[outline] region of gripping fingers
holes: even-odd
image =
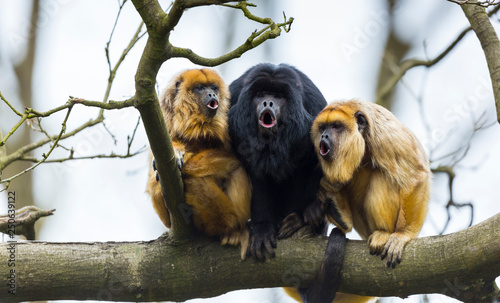
[[[387,256],[387,266],[393,268],[401,262],[403,250],[408,240],[406,240],[396,234],[391,234],[391,235],[382,252],[381,257],[383,260]]]
[[[305,225],[302,219],[299,214],[295,213],[292,213],[289,215],[283,220],[278,233],[278,239],[284,239],[289,237]]]
[[[155,176],[157,183],[159,180],[159,175],[157,171],[155,158],[153,158],[152,161],[152,165],[153,169],[155,172]]]
[[[370,252],[373,256],[375,254],[380,256],[382,260],[387,259],[387,266],[395,268],[396,264],[401,262],[403,251],[406,244],[412,237],[399,233],[391,233],[384,231],[380,231],[376,231],[369,237],[368,242],[370,248]]]
[[[182,170],[183,164],[183,159],[185,152],[183,151],[178,150],[174,149],[174,153],[176,158],[176,162],[179,169],[180,170]]]
[[[303,214],[304,218],[304,223],[310,225],[315,228],[319,227],[323,222],[325,214],[322,206],[322,202],[318,199],[317,199],[305,209]]]
[[[247,255],[250,255],[259,260],[262,261],[266,259],[265,252],[269,253],[273,258],[275,255],[275,251],[274,251],[277,246],[276,237],[276,227],[271,223],[267,223],[263,222],[261,223],[257,223],[252,229],[250,237],[250,244],[248,248]]]

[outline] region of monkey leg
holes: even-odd
[[[324,177],[322,177],[320,185],[320,189],[318,193],[318,198],[322,203],[322,210],[328,220],[335,225],[345,233],[351,231],[353,226],[353,219],[351,210],[349,205],[349,201],[342,189],[343,189],[342,185],[338,183],[331,183]]]
[[[231,172],[227,181],[226,190],[227,196],[232,203],[232,206],[235,210],[237,217],[238,224],[246,229],[246,222],[250,219],[251,215],[251,182],[246,172],[242,166],[238,166],[235,170]]]
[[[387,257],[387,266],[395,267],[396,264],[401,262],[403,250],[407,242],[416,237],[421,227],[417,228],[417,233],[414,228],[409,228],[412,223],[407,217],[407,206],[408,202],[413,203],[413,201],[407,201],[405,197],[401,197],[401,194],[396,187],[379,172],[373,174],[366,198],[365,205],[365,209],[369,230],[373,232],[368,236],[368,244],[372,254],[380,255],[383,260]]]

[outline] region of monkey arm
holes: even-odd
[[[323,202],[317,198],[316,200],[305,208],[301,217],[300,213],[294,212],[290,214],[282,221],[278,234],[278,239],[283,239],[288,238],[304,226],[309,225],[317,230],[324,226],[325,222],[325,212],[323,209]]]
[[[318,195],[318,199],[322,202],[322,207],[323,211],[326,215],[328,220],[335,225],[345,233],[350,232],[353,227],[352,213],[350,209],[348,200],[344,193],[340,190],[344,187],[338,183],[334,184],[330,182],[325,178],[322,178]]]
[[[251,219],[250,242],[248,254],[259,260],[265,260],[265,254],[266,250],[271,256],[275,255],[274,249],[277,247],[276,239],[277,227],[275,223],[276,221],[276,212],[272,195],[273,191],[273,186],[270,186],[266,180],[262,180],[262,178],[255,178],[250,175],[252,183],[251,214]]]
[[[158,182],[158,178],[156,170],[153,165],[149,171],[147,187],[146,190],[151,196],[154,209],[160,218],[162,222],[167,228],[171,228],[170,216],[169,212],[164,202],[161,190],[160,182]]]
[[[239,167],[241,166],[240,162],[231,154],[220,149],[208,149],[195,154],[187,153],[185,155],[184,163],[182,170],[183,175],[195,177],[203,177],[210,176],[218,178],[225,178]]]

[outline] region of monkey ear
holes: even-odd
[[[175,85],[175,89],[174,96],[177,95],[179,88],[179,87],[182,82],[183,81],[180,80],[176,81]]]
[[[355,113],[355,117],[358,125],[358,130],[361,132],[363,132],[366,127],[367,127],[368,123],[366,119],[366,118],[362,112],[359,111]]]

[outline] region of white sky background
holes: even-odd
[[[263,0],[257,0],[258,8],[251,10],[256,14],[282,21],[282,12],[295,18],[291,31],[218,68],[228,84],[250,67],[260,62],[289,63],[306,73],[316,84],[328,100],[351,98],[374,99],[378,68],[387,34],[387,25],[385,1],[272,1],[274,14],[263,12]],[[44,220],[44,226],[37,239],[47,241],[122,241],[155,239],[165,230],[152,208],[149,198],[144,192],[149,164],[146,153],[127,160],[92,160],[43,165],[33,172],[36,202],[41,208],[57,210],[54,216]],[[34,81],[34,107],[41,112],[65,103],[69,95],[90,100],[102,100],[107,83],[108,74],[104,49],[114,23],[119,1],[48,0],[44,2],[40,22]],[[398,87],[394,111],[404,124],[413,129],[428,149],[445,139],[449,139],[436,156],[452,150],[464,142],[471,127],[472,116],[479,117],[484,110],[489,122],[495,122],[495,109],[487,67],[477,37],[471,32],[440,64],[428,70],[420,68],[408,72]],[[500,166],[500,128],[497,124],[479,134],[472,142],[471,150],[456,173],[454,193],[457,202],[474,202],[474,225],[499,212],[498,191],[500,180],[497,173]],[[460,8],[445,1],[422,0],[407,2],[396,10],[396,25],[399,36],[417,47],[408,56],[425,59],[424,42],[428,57],[433,58],[449,45],[468,24]],[[20,109],[11,62],[22,58],[29,19],[29,2],[0,0],[0,92]],[[172,35],[172,43],[178,46],[189,47],[202,56],[215,57],[228,50],[223,47],[230,9],[217,7],[191,9],[186,12]],[[106,124],[119,141],[116,145],[101,125],[88,130],[62,144],[74,147],[78,154],[125,153],[127,137],[132,132],[139,115],[135,108],[105,113]],[[448,199],[447,178],[438,174],[434,179],[434,189],[428,218],[421,235],[434,235],[442,228],[446,215],[444,208]],[[124,100],[134,94],[134,73],[146,39],[135,47],[119,70],[110,96],[110,100]],[[115,62],[139,25],[140,19],[132,4],[127,2],[120,19],[111,46],[111,60]],[[202,302],[292,302],[277,289],[240,291]],[[163,65],[158,76],[159,88],[163,89],[173,75],[194,65],[184,59],[173,59]],[[247,20],[238,11],[236,32],[232,47],[241,44],[258,25]],[[68,126],[70,130],[96,116],[97,110],[75,105]],[[452,211],[453,217],[447,233],[465,228],[470,220],[468,209]],[[4,104],[0,103],[0,126],[4,135],[17,120]],[[45,128],[56,134],[64,117],[62,113],[43,121]],[[419,111],[417,97],[422,98],[432,135],[427,135]],[[141,124],[132,149],[137,150],[148,143]],[[448,297],[432,296],[432,302],[453,302]],[[11,187],[22,198],[22,184],[13,183]],[[5,213],[4,205],[0,203],[0,213]],[[499,23],[493,19],[493,25],[499,30]],[[162,1],[165,9],[170,2]],[[411,297],[407,302],[418,301]]]

